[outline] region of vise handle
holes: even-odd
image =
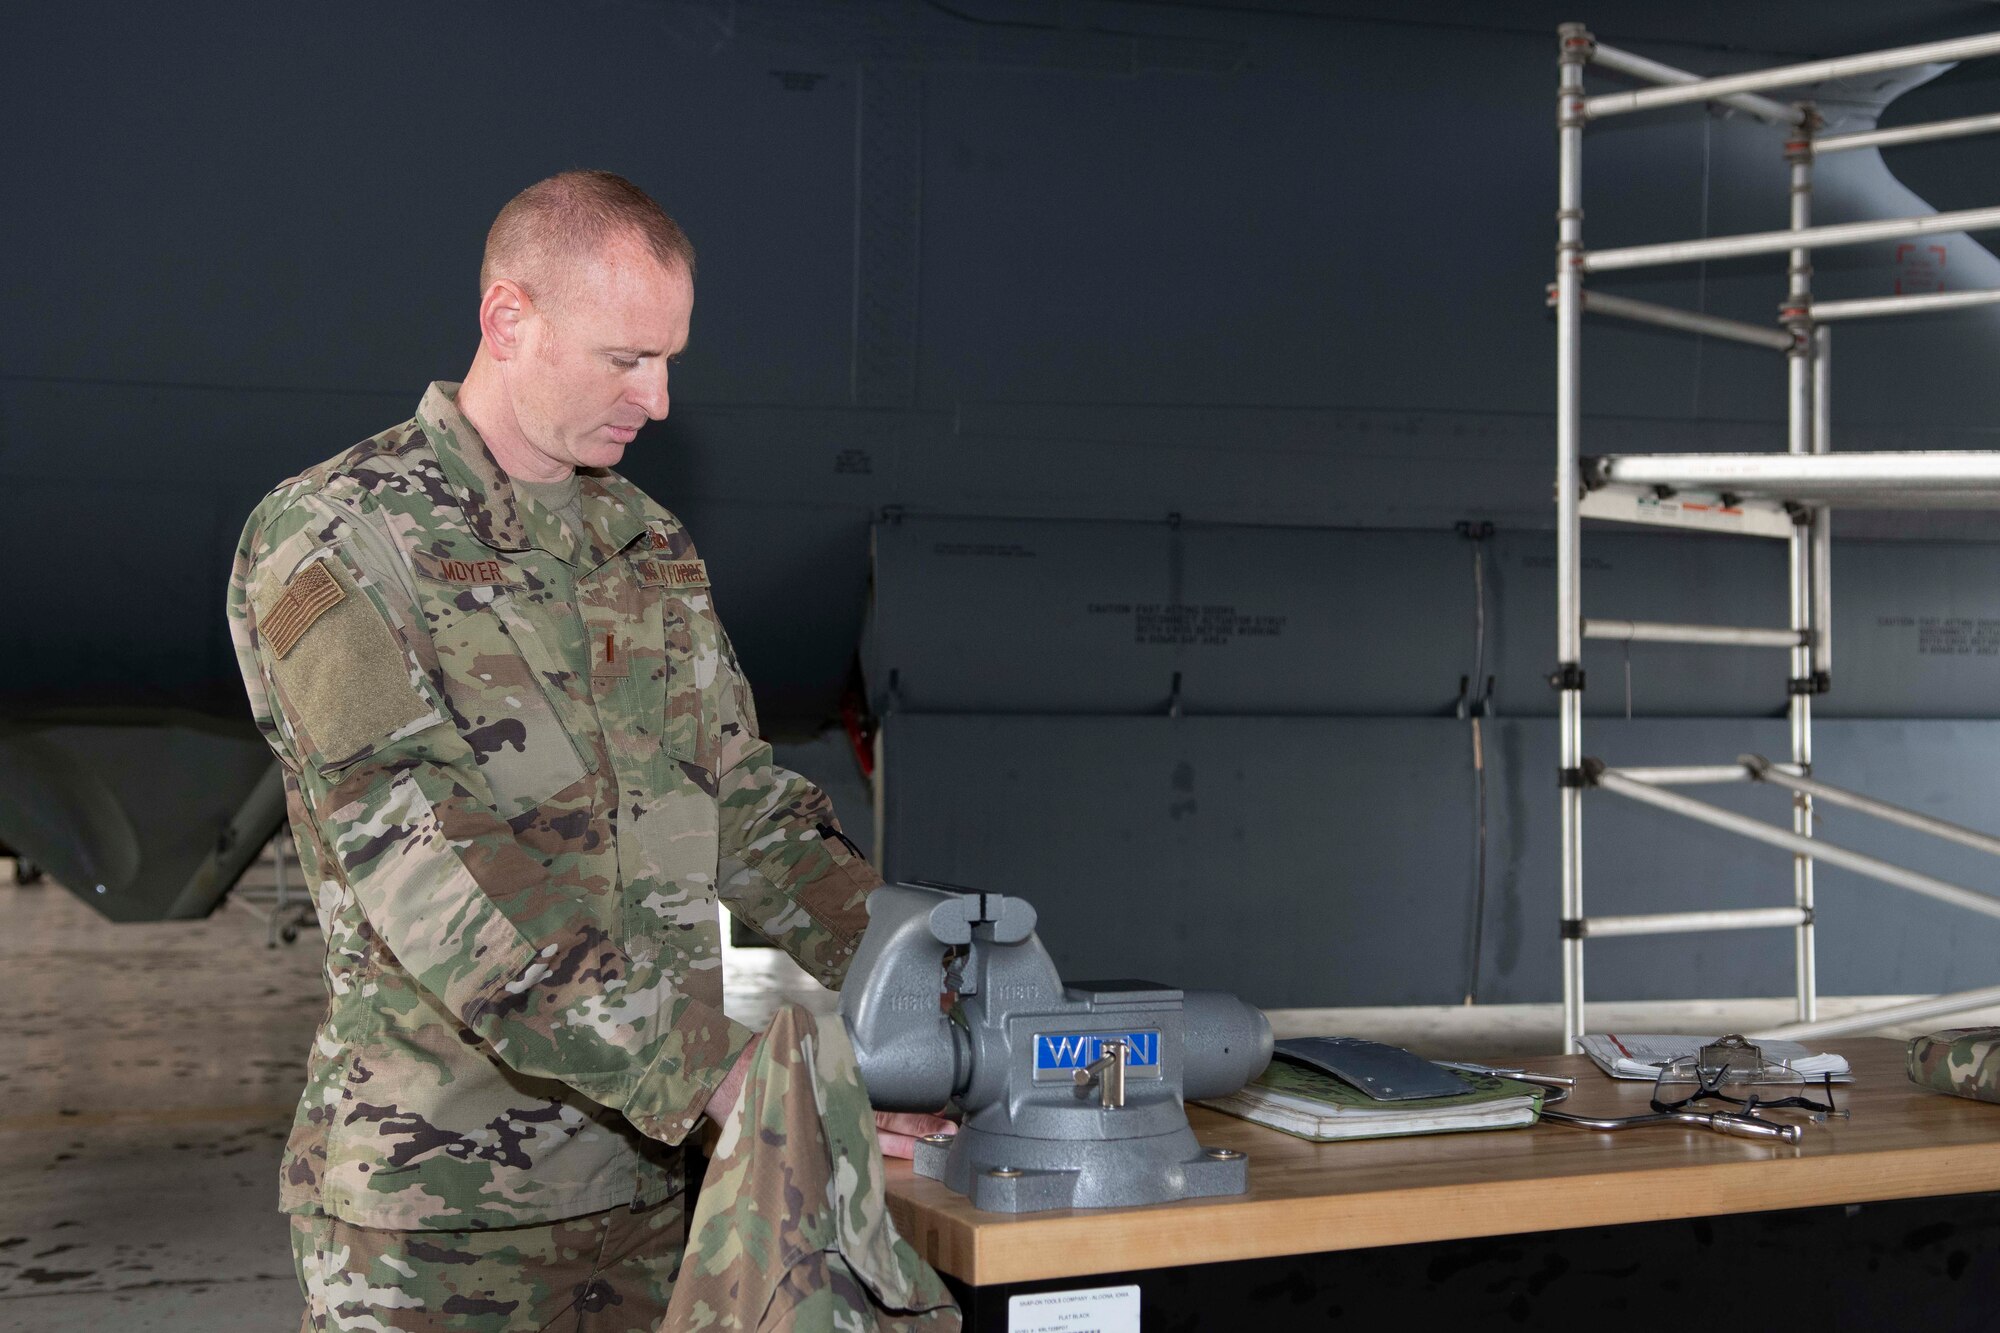
[[[1129,1059],[1130,1045],[1124,1039],[1110,1038],[1102,1041],[1100,1057],[1074,1072],[1074,1082],[1080,1089],[1096,1081],[1100,1087],[1100,1105],[1106,1109],[1121,1109],[1125,1104],[1125,1068]]]

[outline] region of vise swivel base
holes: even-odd
[[[841,1006],[872,1101],[878,1109],[934,1111],[954,1102],[964,1115],[957,1134],[918,1141],[914,1168],[992,1211],[1024,1212],[1058,1208],[1127,1206],[1244,1192],[1248,1159],[1239,1152],[1199,1145],[1184,1114],[1185,1099],[1226,1096],[1261,1073],[1271,1057],[1271,1031],[1260,1010],[1220,992],[1187,992],[1138,980],[1064,984],[1034,931],[1035,911],[1021,899],[918,883],[882,887],[869,897],[870,922],[843,987]]]

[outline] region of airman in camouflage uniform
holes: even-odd
[[[455,385],[426,391],[415,417],[278,486],[253,512],[237,552],[228,617],[255,719],[281,762],[292,829],[325,933],[329,1007],[317,1034],[281,1180],[312,1327],[410,1330],[539,1328],[565,1310],[565,1328],[649,1328],[663,1308],[684,1233],[681,1145],[753,1035],[723,1014],[718,902],[784,948],[826,986],[840,985],[878,878],[845,839],[822,792],[773,762],[699,555],[681,523],[612,470],[579,469],[579,526],[517,487],[458,405]]]

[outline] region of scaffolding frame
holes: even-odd
[[[1798,1020],[1766,1035],[1802,1037],[1861,1031],[2000,1003],[2000,986],[1919,1000],[1827,1021],[1817,1017],[1814,868],[1819,861],[1982,915],[2000,917],[2000,899],[1825,842],[1813,835],[1814,802],[1835,804],[2000,857],[1998,838],[1819,782],[1812,777],[1812,701],[1832,685],[1831,549],[1833,508],[2000,508],[2000,451],[1833,454],[1830,434],[1831,324],[1844,319],[1923,313],[2000,302],[2000,289],[1814,302],[1811,286],[1813,249],[1940,233],[2000,229],[2000,206],[1816,227],[1812,222],[1813,166],[1818,154],[2000,132],[2000,113],[1827,136],[1811,101],[1779,102],[1761,94],[1838,78],[2000,53],[2000,32],[1708,79],[1598,42],[1582,23],[1559,28],[1557,271],[1547,297],[1557,316],[1557,667],[1550,680],[1558,694],[1562,976],[1566,1050],[1584,1033],[1584,943],[1589,938],[1775,928],[1792,930]],[[1784,230],[1590,250],[1583,244],[1583,130],[1597,118],[1697,103],[1723,104],[1781,129],[1790,183],[1790,221]],[[1785,453],[1585,456],[1581,448],[1580,352],[1585,313],[1724,338],[1785,356],[1787,420]],[[1731,764],[1616,769],[1584,753],[1582,642],[1592,638],[1786,650],[1790,761],[1746,755]],[[1582,823],[1586,791],[1609,793],[1792,852],[1791,906],[1590,917],[1583,909]],[[1580,594],[1584,518],[1783,540],[1787,544],[1788,624],[1766,628],[1585,618]],[[1586,289],[1590,275],[1721,258],[1783,253],[1788,277],[1774,326],[1764,326]],[[1763,782],[1791,792],[1791,828],[1783,828],[1694,799],[1669,788],[1739,781]],[[1650,86],[1589,97],[1583,88],[1586,65],[1630,76]]]

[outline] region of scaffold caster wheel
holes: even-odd
[[[289,919],[283,922],[278,931],[279,938],[287,945],[295,944],[302,931],[316,924],[314,912],[311,907],[300,907],[295,909]]]

